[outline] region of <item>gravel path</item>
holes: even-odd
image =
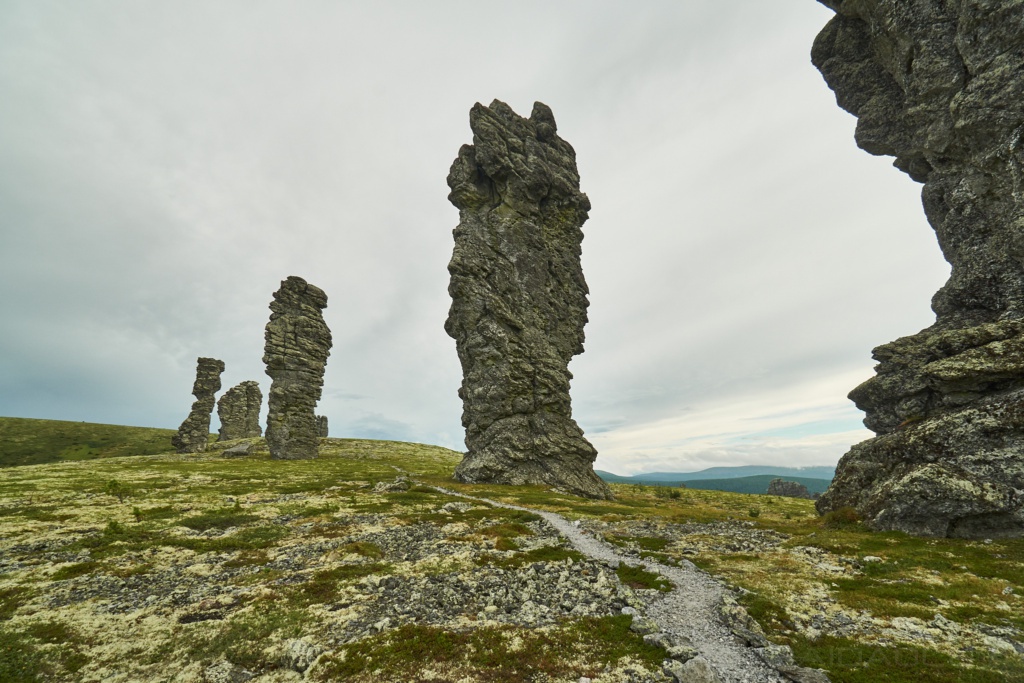
[[[683,559],[681,567],[673,567],[647,560],[641,562],[621,555],[609,544],[585,532],[558,514],[466,495],[440,487],[434,487],[441,492],[499,507],[525,511],[540,515],[564,536],[581,553],[599,561],[643,566],[647,570],[661,575],[673,583],[675,588],[654,598],[647,606],[645,617],[656,623],[661,631],[689,639],[718,676],[723,683],[786,683],[788,679],[764,662],[754,651],[739,640],[721,618],[718,609],[726,593],[724,586],[689,562]]]

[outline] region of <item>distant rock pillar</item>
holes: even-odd
[[[245,381],[226,391],[217,402],[218,417],[221,424],[218,441],[225,441],[235,439],[257,437],[262,436],[262,429],[259,423],[259,416],[262,404],[262,395],[257,381]]]
[[[589,498],[610,498],[609,488],[592,470],[596,452],[571,416],[569,360],[583,351],[588,289],[580,265],[582,230],[591,203],[580,190],[574,149],[557,135],[552,110],[538,101],[529,119],[518,116],[507,104],[496,100],[488,107],[477,103],[469,113],[474,145],[463,145],[448,174],[449,200],[460,210],[460,224],[454,229],[455,247],[449,267],[452,304],[444,329],[454,338],[463,371],[461,396],[468,452],[455,471],[456,479],[467,482],[552,485]]]
[[[271,315],[265,330],[265,352],[263,359],[272,382],[269,392],[266,438],[272,459],[311,459],[317,457],[319,432],[314,411],[321,396],[325,366],[332,345],[331,334],[323,319],[322,311],[327,305],[327,294],[299,277],[291,276],[282,282],[270,305]]]
[[[328,437],[329,433],[328,420],[327,416],[321,416],[316,416],[317,429],[318,435],[322,438]]]
[[[837,12],[816,38],[811,56],[842,108],[857,116],[855,142],[870,154],[895,156],[894,165],[922,185],[923,208],[951,270],[949,279],[931,300],[937,321],[922,331],[875,348],[876,374],[850,393],[875,437],[854,446],[838,463],[834,480],[816,505],[821,513],[848,506],[855,508],[869,527],[927,536],[984,537],[1024,535],[1024,134],[1024,61],[1021,38],[1024,27],[1024,2],[1013,0],[950,2],[943,0],[822,0]]]
[[[179,453],[193,453],[205,451],[208,443],[211,417],[215,402],[215,394],[221,387],[220,375],[226,369],[223,361],[211,358],[199,357],[197,361],[196,377],[192,392],[196,399],[192,405],[190,413],[179,428],[178,432],[172,439],[172,444]]]

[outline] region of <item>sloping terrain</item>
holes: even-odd
[[[170,442],[174,430],[39,419],[0,417],[0,467],[36,464],[74,460],[91,460],[100,458],[164,453],[172,449]]]
[[[1024,541],[933,541],[865,531],[851,517],[818,518],[810,501],[661,487],[615,486],[616,501],[589,501],[539,487],[461,485],[449,479],[460,454],[433,446],[327,438],[318,461],[270,461],[259,439],[255,456],[227,460],[217,448],[201,456],[155,455],[10,468],[0,471],[0,681],[579,681],[668,681],[665,649],[631,629],[632,615],[655,610],[669,583],[655,574],[586,558],[538,515],[495,507],[439,492],[432,486],[564,515],[594,540],[629,556],[672,567],[690,560],[721,578],[774,642],[792,645],[800,664],[826,669],[833,681],[1001,681],[1024,677],[1021,594],[1024,589]]]

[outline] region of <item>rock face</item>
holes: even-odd
[[[316,416],[317,432],[319,437],[326,438],[329,434],[328,417],[320,415],[322,416]]]
[[[1024,3],[1020,0],[830,0],[824,3],[838,12],[815,40],[811,58],[835,93],[840,106],[857,116],[856,142],[871,154],[895,156],[895,166],[923,184],[924,211],[952,268],[950,279],[932,298],[936,321],[929,329],[875,348],[876,374],[849,395],[866,414],[865,425],[878,435],[853,447],[840,462],[833,483],[817,504],[820,513],[852,505],[872,528],[901,530],[918,535],[963,537],[1016,536],[1024,534],[1024,30]]]
[[[788,481],[781,478],[777,478],[770,481],[767,491],[767,495],[811,499],[812,497],[806,486],[797,482]]]
[[[263,434],[259,422],[259,415],[262,404],[262,394],[256,381],[245,381],[226,391],[217,402],[217,412],[221,424],[218,441],[223,441],[241,438],[259,437]]]
[[[265,352],[263,359],[272,382],[268,398],[268,415],[266,438],[272,459],[309,459],[317,457],[319,432],[314,410],[321,396],[325,366],[332,345],[331,334],[322,317],[322,311],[327,305],[327,296],[322,290],[295,276],[291,276],[282,282],[270,305],[271,315],[265,330]]]
[[[454,474],[460,481],[514,484],[538,483],[559,486],[582,496],[610,498],[609,488],[592,471],[596,452],[571,416],[569,360],[583,351],[588,289],[580,266],[582,227],[591,204],[580,190],[574,149],[557,135],[553,116],[548,106],[536,102],[530,119],[522,118],[499,100],[486,107],[476,104],[469,113],[474,145],[463,145],[448,175],[449,199],[460,211],[460,224],[454,229],[455,247],[449,267],[452,303],[445,329],[455,340],[464,375],[460,391],[468,452]]]
[[[190,413],[179,428],[178,432],[172,439],[172,444],[179,453],[193,453],[205,451],[208,443],[211,417],[214,406],[216,393],[221,387],[220,375],[225,369],[224,362],[216,359],[201,357],[197,359],[197,371],[192,393],[196,398],[192,405]]]

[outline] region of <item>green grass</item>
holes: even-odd
[[[827,670],[833,683],[923,683],[1001,683],[1024,680],[1024,664],[1018,656],[1014,658],[980,653],[973,658],[973,666],[965,667],[949,656],[929,648],[903,644],[887,646],[863,644],[847,638],[825,636],[813,641],[797,637],[791,642],[795,655],[803,665]]]
[[[0,665],[0,680],[76,680],[75,667],[88,666],[89,677],[102,668],[134,675],[122,662],[89,663],[96,643],[76,639],[95,627],[74,621],[76,611],[59,612],[44,607],[56,581],[74,579],[78,586],[103,586],[112,576],[128,580],[144,573],[166,578],[168,565],[204,564],[216,573],[200,579],[204,584],[251,589],[242,603],[228,609],[212,608],[221,618],[171,625],[168,631],[150,631],[131,645],[130,662],[153,667],[226,659],[256,672],[281,667],[280,649],[288,638],[307,636],[325,642],[338,633],[322,631],[325,615],[345,614],[341,593],[370,573],[405,575],[417,565],[385,556],[382,546],[366,541],[359,526],[452,525],[444,542],[457,545],[459,560],[424,564],[423,573],[473,570],[486,563],[509,571],[538,562],[577,562],[585,558],[565,545],[531,546],[538,515],[479,504],[466,511],[441,512],[441,506],[457,499],[430,489],[431,485],[613,525],[604,533],[611,542],[667,564],[688,558],[750,592],[741,601],[774,641],[794,643],[800,664],[829,669],[833,681],[902,680],[1024,680],[1018,657],[830,637],[808,640],[793,629],[800,603],[790,601],[809,584],[828,595],[831,608],[855,612],[866,609],[881,620],[910,616],[930,620],[936,612],[969,628],[978,624],[1024,627],[1018,594],[1024,594],[1024,540],[918,539],[897,533],[872,533],[854,519],[820,519],[811,501],[701,490],[612,484],[616,500],[594,501],[556,493],[539,486],[463,485],[449,478],[460,454],[439,447],[383,441],[328,439],[316,461],[271,461],[264,451],[244,459],[226,460],[215,453],[55,462],[44,467],[9,467],[0,471],[0,538],[17,564],[0,577]],[[331,667],[356,667],[350,680],[417,680],[416,647],[442,641],[464,649],[425,656],[442,680],[505,676],[505,680],[596,674],[627,652],[636,657],[637,637],[615,621],[564,622],[545,632],[493,626],[470,628],[411,627],[402,643],[391,630],[346,646],[329,657]],[[784,533],[780,546],[763,550],[708,550],[714,534],[661,532],[657,526],[703,524]],[[830,575],[815,574],[814,563],[794,561],[795,546],[819,548],[823,561],[878,555],[885,561]],[[397,466],[424,483],[404,492],[373,494],[374,483],[394,480]],[[639,588],[669,588],[661,576],[620,566],[619,580]],[[565,676],[560,673],[572,657],[583,664]],[[83,549],[91,554],[72,563],[49,557],[72,558]],[[47,540],[46,550],[32,549],[38,538]],[[654,669],[662,656],[649,653]],[[236,527],[227,537],[216,532]]]
[[[628,629],[632,618],[626,616],[588,618],[565,624],[551,631],[524,631],[506,627],[488,626],[466,631],[453,631],[434,626],[411,624],[343,647],[340,652],[327,656],[325,664],[311,673],[314,681],[379,681],[383,671],[387,680],[419,681],[427,669],[442,676],[441,680],[461,680],[461,672],[472,672],[472,680],[484,683],[502,683],[509,681],[563,679],[585,675],[596,677],[607,666],[613,666],[627,656],[653,670],[660,666],[664,653],[660,648],[646,645],[640,637]]]
[[[172,430],[64,421],[0,417],[0,467],[115,457],[164,453],[174,451],[169,439],[177,432]]]
[[[634,588],[647,589],[656,589],[663,592],[671,591],[672,587],[672,583],[657,574],[646,570],[640,567],[631,566],[621,563],[616,572],[621,582]]]

